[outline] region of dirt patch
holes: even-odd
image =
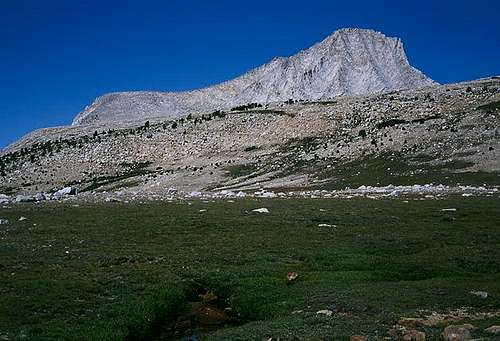
[[[227,299],[217,296],[211,291],[204,289],[195,291],[187,303],[186,308],[177,315],[175,320],[165,325],[158,340],[197,340],[202,336],[223,328],[239,325],[243,323],[238,313],[231,308]]]

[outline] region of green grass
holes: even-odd
[[[12,195],[16,193],[16,189],[15,187],[7,186],[0,185],[0,194]]]
[[[247,152],[254,151],[259,149],[259,147],[255,146],[251,146],[244,148],[244,151]]]
[[[395,200],[343,199],[239,200],[235,202],[193,202],[133,204],[114,203],[74,207],[62,204],[20,205],[0,210],[0,218],[8,218],[12,224],[0,226],[0,338],[38,340],[154,340],[185,306],[188,298],[201,287],[213,291],[239,313],[244,324],[221,329],[204,337],[232,340],[275,338],[319,339],[325,337],[343,340],[356,333],[373,337],[383,335],[401,316],[417,316],[419,309],[442,311],[466,306],[478,311],[500,310],[500,199],[496,197],[466,198],[452,197],[444,200]],[[336,305],[342,313],[331,317],[317,316],[315,311]],[[299,279],[289,286],[286,282],[287,271],[298,271]],[[481,299],[468,293],[472,290],[486,290],[490,298]],[[425,329],[429,336],[436,338],[441,331],[442,327]],[[499,324],[500,318],[487,321],[473,321],[474,325]],[[258,214],[250,210],[267,206],[270,214]],[[337,228],[320,228],[320,223],[335,224]],[[441,212],[441,208],[456,208],[457,212]],[[21,216],[28,217],[24,222],[16,221]]]
[[[132,164],[126,163],[120,165],[125,168],[125,170],[115,175],[107,176],[100,176],[95,178],[90,181],[90,184],[83,188],[80,192],[85,192],[92,191],[98,189],[103,186],[114,184],[110,189],[115,189],[133,187],[139,183],[136,181],[127,181],[120,183],[124,180],[130,179],[136,177],[145,175],[154,174],[155,172],[146,168],[150,166],[151,162],[145,162],[143,163],[136,163]]]
[[[304,102],[300,104],[305,105],[314,105],[318,104],[323,105],[331,105],[339,103],[336,101],[311,101],[309,102]]]
[[[269,165],[265,166],[260,166],[255,163],[248,163],[250,164],[232,165],[225,168],[228,171],[231,178],[247,177],[249,178],[258,176],[265,173],[269,170]],[[284,153],[292,148],[295,154],[301,151],[310,152],[318,146],[319,139],[315,137],[307,137],[302,139],[291,139],[284,145],[280,147],[280,151]],[[296,159],[296,155],[289,156],[288,154],[284,157],[289,164],[285,169],[280,172],[280,175],[291,174],[295,172],[303,170],[306,165],[310,165],[311,161],[304,161],[300,159]],[[246,151],[250,151],[254,150],[253,146],[244,150]]]
[[[367,155],[351,161],[344,161],[332,159],[323,161],[319,156],[308,159],[301,158],[301,154],[313,154],[326,142],[318,137],[309,137],[301,139],[292,139],[279,150],[283,153],[287,153],[281,159],[283,166],[275,177],[284,177],[290,175],[305,174],[310,175],[320,181],[309,186],[315,189],[324,189],[328,190],[350,188],[356,188],[362,185],[374,186],[428,184],[440,184],[452,186],[463,185],[481,186],[486,184],[490,186],[500,185],[500,172],[472,171],[467,169],[475,164],[458,158],[470,156],[474,152],[460,153],[450,156],[454,159],[446,161],[444,156],[419,153],[386,152],[376,155]],[[235,168],[231,175],[239,172],[240,168]],[[435,119],[434,116],[425,119]]]
[[[500,101],[494,101],[480,106],[476,109],[481,110],[488,112],[488,113],[492,113],[500,111]]]
[[[480,186],[485,184],[492,185],[500,185],[500,173],[479,171],[478,172],[464,171],[473,164],[460,160],[455,160],[439,164],[431,164],[433,156],[422,154],[404,157],[397,154],[385,154],[377,156],[371,156],[340,164],[333,164],[333,168],[328,168],[324,165],[315,164],[309,168],[304,168],[305,172],[315,172],[319,179],[328,181],[320,183],[321,189],[342,189],[346,187],[356,188],[362,185],[380,186],[397,185],[429,184],[429,183],[455,186],[460,185],[471,185]]]
[[[227,166],[225,169],[229,172],[229,176],[232,178],[246,177],[258,171],[259,169],[258,165],[256,164],[251,163],[247,164],[235,165]]]

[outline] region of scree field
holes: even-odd
[[[405,318],[462,312],[461,323],[471,322],[475,326],[474,337],[485,337],[484,328],[500,322],[500,200],[497,196],[485,197],[450,197],[438,200],[414,197],[393,199],[245,199],[230,201],[185,201],[132,204],[118,203],[74,205],[59,203],[17,205],[0,209],[0,218],[10,220],[9,224],[0,226],[0,339],[55,340],[83,340],[256,339],[346,339],[355,334],[375,339],[383,337]],[[438,323],[412,326],[432,338],[438,338],[445,326]],[[290,271],[299,274],[293,281],[286,278]],[[488,292],[485,299],[470,291]],[[267,208],[269,213],[253,212],[258,208]]]

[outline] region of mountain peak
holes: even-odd
[[[352,27],[348,27],[346,28],[342,28],[338,29],[331,34],[330,36],[337,35],[351,35],[355,34],[370,35],[380,35],[386,37],[383,33],[376,31],[372,29],[358,28]]]
[[[366,94],[419,87],[436,84],[421,72],[409,65],[401,40],[370,29],[344,28],[334,32],[322,41],[289,57],[279,57],[230,81],[198,90],[183,92],[126,92],[101,96],[75,118],[73,125],[92,123],[106,123],[118,124],[123,121],[142,120],[152,118],[171,118],[190,113],[204,112],[223,109],[254,102],[261,103],[269,103],[285,101],[289,99],[317,100],[344,95]]]
[[[394,37],[389,37],[381,32],[372,29],[358,28],[342,28],[332,32],[329,36],[324,39],[322,43],[330,43],[336,39],[341,38],[356,38],[375,39],[388,40],[397,41],[401,39]]]

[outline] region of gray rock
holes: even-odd
[[[486,332],[497,335],[500,334],[500,325],[492,325],[494,326],[490,326],[490,327],[485,329]]]
[[[75,188],[71,187],[65,187],[55,192],[53,195],[54,198],[60,198],[64,196],[71,195],[76,195],[77,192]]]
[[[488,298],[488,296],[489,296],[487,292],[483,291],[470,291],[470,294],[477,296],[484,299]]]
[[[470,331],[474,329],[474,326],[470,324],[464,324],[462,325],[450,325],[445,328],[442,334],[443,339],[446,341],[467,341],[472,339]]]
[[[316,312],[316,314],[321,315],[325,315],[329,317],[333,315],[333,311],[326,309],[322,310],[320,310]]]
[[[236,194],[236,197],[243,198],[247,196],[248,195],[244,192],[240,191]]]
[[[209,112],[218,109],[229,109],[233,107],[250,103],[265,103],[282,102],[291,99],[317,100],[330,98],[341,95],[353,95],[382,92],[392,90],[413,88],[436,84],[421,72],[409,65],[401,40],[397,38],[391,38],[372,30],[347,28],[336,31],[321,42],[288,58],[276,58],[264,65],[254,69],[237,78],[211,87],[185,92],[124,92],[107,94],[98,98],[74,119],[73,125],[110,122],[118,123],[133,120],[144,120],[161,117],[170,118],[189,113]]]
[[[193,191],[188,195],[191,197],[198,197],[202,196],[202,193],[198,191]]]
[[[29,202],[34,202],[35,200],[33,196],[23,195],[18,195],[17,197],[16,195],[15,201],[16,203]]]
[[[106,199],[105,197],[105,202],[112,202],[116,203],[121,202],[123,201],[119,199],[114,197],[107,197]]]
[[[38,201],[44,201],[48,199],[47,195],[44,193],[37,193],[34,197],[35,200]]]

